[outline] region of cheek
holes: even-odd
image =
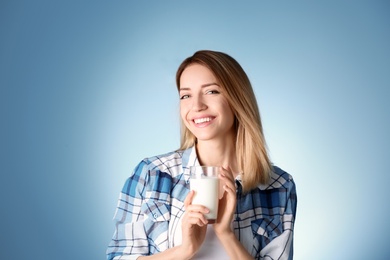
[[[233,126],[234,125],[235,117],[232,111],[230,115],[229,125]]]
[[[224,111],[225,115],[228,117],[233,117],[234,119],[234,114],[232,109],[228,103],[226,102],[228,101],[224,101],[222,104],[220,109],[223,111]]]
[[[180,105],[180,115],[181,119],[186,123],[184,124],[188,124],[186,122],[187,111],[185,106],[184,105]]]
[[[181,111],[180,112],[181,124],[187,128],[188,130],[190,127],[190,125],[186,118],[186,113],[185,113]]]
[[[233,125],[234,124],[235,116],[233,112],[233,111],[229,105],[227,105],[223,108],[226,114],[225,114],[228,119],[228,123],[229,125]]]

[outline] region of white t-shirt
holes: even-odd
[[[198,252],[192,259],[197,260],[207,260],[211,259],[216,260],[224,260],[229,259],[229,257],[219,240],[215,234],[212,223],[207,226],[206,237]],[[182,218],[175,232],[174,237],[174,246],[182,244],[182,233],[181,224]]]

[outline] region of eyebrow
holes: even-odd
[[[208,83],[201,85],[201,88],[204,88],[210,86],[215,85],[219,87],[220,86],[216,83],[215,82],[211,83]],[[179,91],[188,90],[190,90],[190,88],[184,88],[180,87]]]

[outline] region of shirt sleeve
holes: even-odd
[[[114,217],[115,229],[112,239],[108,246],[106,253],[109,260],[116,259],[137,259],[140,255],[144,255],[148,253],[148,243],[145,231],[143,227],[143,215],[141,210],[142,204],[143,190],[148,180],[148,176],[145,162],[141,162],[135,169],[130,177],[127,179],[119,196],[117,206]]]
[[[154,254],[166,250],[168,246],[168,225],[170,218],[170,192],[172,183],[172,179],[170,175],[161,171],[148,161],[144,160],[136,167],[131,176],[127,179],[123,188],[120,194],[114,218],[115,224],[115,230],[112,239],[107,248],[107,259],[136,259],[140,256]]]
[[[296,186],[291,176],[290,179],[287,183],[287,193],[285,193],[283,197],[286,202],[285,206],[284,213],[281,215],[279,224],[281,227],[281,233],[270,241],[260,252],[260,259],[269,260],[273,259],[284,260],[293,260],[293,234],[297,203]]]

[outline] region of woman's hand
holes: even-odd
[[[222,184],[224,193],[222,198],[219,200],[218,213],[218,217],[216,222],[213,226],[217,236],[220,236],[229,234],[232,232],[231,225],[236,207],[236,190],[234,178],[233,174],[230,168],[221,167],[221,169],[219,177]]]
[[[222,197],[219,202],[218,216],[217,221],[214,225],[214,230],[218,238],[222,244],[228,254],[230,259],[253,259],[253,257],[249,254],[241,243],[236,237],[233,232],[231,226],[233,219],[236,207],[237,201],[236,196],[236,192],[235,179],[230,168],[221,168],[221,172],[219,177],[223,185],[224,193]]]
[[[192,202],[195,192],[191,190],[187,196],[184,202],[185,209],[185,213],[182,222],[182,239],[183,237],[181,248],[188,254],[190,254],[189,258],[196,254],[200,247],[204,241],[206,233],[207,227],[208,222],[204,214],[209,213],[209,210],[205,207],[201,205],[193,205]]]
[[[159,260],[164,259],[190,259],[197,253],[205,238],[207,227],[207,220],[204,215],[210,211],[205,207],[200,205],[192,205],[192,202],[195,192],[191,190],[184,201],[185,211],[182,222],[182,244],[178,246],[173,247],[166,250],[157,254],[145,256],[141,256],[137,259],[155,259]]]

